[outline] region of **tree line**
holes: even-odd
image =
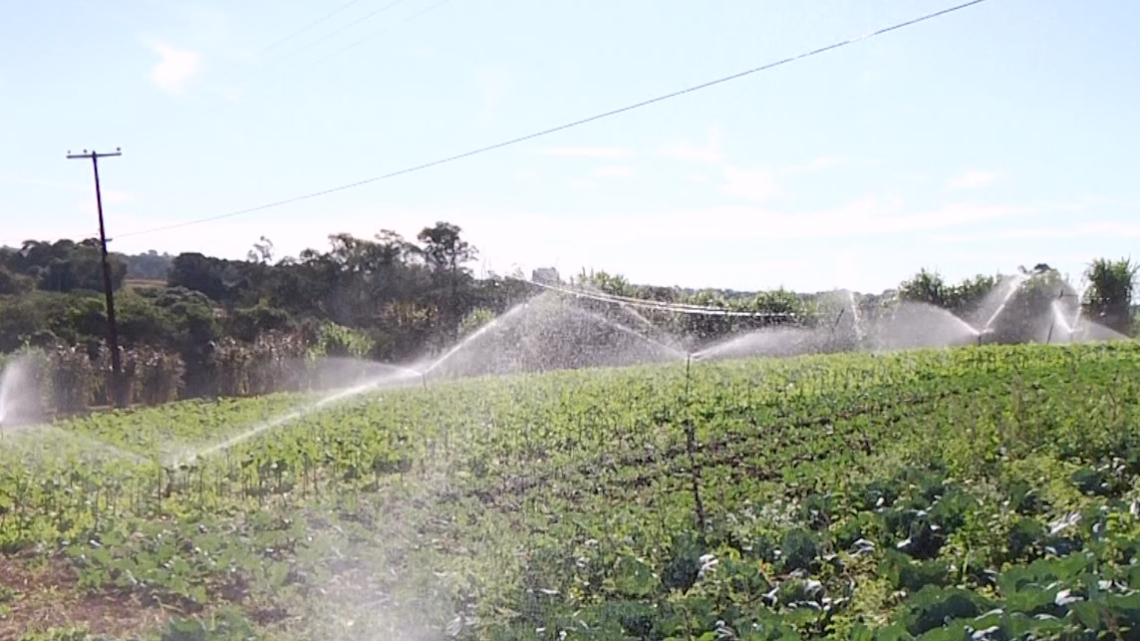
[[[579,274],[575,282],[605,293],[659,302],[696,304],[734,311],[760,314],[757,318],[683,315],[653,311],[645,312],[658,324],[678,334],[708,338],[771,323],[790,323],[811,326],[834,319],[851,303],[834,292],[797,293],[782,289],[756,293],[708,289],[699,291],[672,287],[634,285],[621,275],[592,271]],[[1021,283],[1007,304],[1005,341],[1018,342],[1033,334],[1026,325],[1045,319],[1054,300],[1066,300],[1066,307],[1080,307],[1080,316],[1126,336],[1135,336],[1137,312],[1133,300],[1139,266],[1127,258],[1117,259],[1097,258],[1090,263],[1080,279],[1087,284],[1082,290],[1075,289],[1069,279],[1046,263],[1018,269]],[[986,321],[976,317],[986,299],[990,297],[1003,281],[1016,274],[977,275],[952,284],[936,271],[922,269],[897,287],[877,294],[853,294],[861,318],[871,319],[892,313],[902,303],[919,303],[933,306],[980,325]],[[765,312],[780,315],[772,318],[764,317]]]
[[[373,361],[399,362],[440,352],[484,323],[538,292],[519,273],[475,275],[469,267],[480,255],[455,224],[439,222],[409,239],[387,229],[368,239],[346,234],[330,235],[327,250],[308,249],[295,256],[278,257],[271,239],[261,238],[240,261],[196,253],[126,255],[112,252],[110,261],[129,402],[151,404],[182,398],[250,395],[282,390],[309,389],[342,381],[320,365],[341,356]],[[0,352],[37,360],[49,408],[68,413],[108,403],[109,360],[99,244],[94,240],[25,241],[20,247],[0,248]],[[583,301],[597,312],[641,331],[659,330],[700,342],[775,323],[811,325],[829,321],[844,304],[828,294],[802,294],[783,289],[755,292],[635,285],[619,275],[596,271],[578,273],[571,283],[605,293],[663,302],[705,306],[754,314],[750,316],[687,314],[637,309],[638,319],[611,304]],[[858,297],[864,314],[873,315],[902,301],[921,301],[962,314],[977,306],[996,286],[998,278],[980,276],[952,286],[925,269],[892,291]],[[1137,268],[1128,261],[1097,260],[1091,265],[1083,304],[1089,316],[1122,333],[1131,334],[1131,296]],[[1030,278],[1045,301],[1061,278],[1053,269],[1039,265]]]
[[[1081,290],[1074,287],[1071,280],[1046,263],[1037,264],[1032,269],[1018,268],[1022,282],[1009,301],[1009,316],[1016,325],[1039,321],[1048,316],[1047,311],[1055,300],[1066,301],[1065,308],[1080,308],[1080,316],[1125,336],[1135,336],[1137,328],[1137,315],[1133,300],[1139,266],[1128,258],[1116,259],[1098,258],[1089,263],[1080,280],[1086,284]],[[981,304],[999,284],[1003,276],[978,275],[955,284],[947,283],[939,273],[923,269],[911,278],[903,282],[893,296],[900,300],[927,303],[947,310],[960,317],[969,318],[975,314]]]
[[[472,325],[503,311],[527,294],[520,281],[492,274],[476,279],[469,266],[479,255],[455,224],[440,222],[424,229],[411,241],[392,231],[382,231],[369,239],[346,234],[331,235],[327,250],[307,249],[295,257],[276,257],[272,241],[262,237],[243,260],[222,259],[199,253],[126,255],[114,253],[109,258],[125,372],[133,402],[160,402],[174,398],[244,395],[313,386],[311,366],[319,357],[349,357],[391,362],[440,351]],[[49,404],[65,412],[107,403],[107,327],[98,241],[51,241],[30,240],[17,247],[0,248],[0,353],[34,353],[44,364],[45,387],[55,390]]]

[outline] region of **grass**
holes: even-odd
[[[1014,638],[1028,631],[1065,638],[1133,637],[1140,622],[1140,518],[1140,345],[1128,343],[1069,347],[1021,346],[693,365],[691,382],[681,367],[646,367],[463,381],[354,399],[257,435],[213,456],[172,469],[161,462],[221,442],[314,400],[288,395],[212,403],[188,402],[134,412],[97,414],[4,437],[0,453],[0,638],[329,639],[605,639],[962,638],[968,628],[984,638]],[[695,491],[699,492],[706,527],[698,527]]]

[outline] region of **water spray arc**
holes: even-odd
[[[1063,287],[1055,300],[1050,303],[1050,309],[1052,317],[1045,341],[1046,345],[1051,343],[1054,331],[1059,320],[1064,323],[1063,315],[1060,308],[1060,301],[1064,299],[1065,293]],[[1069,332],[1071,338],[1071,328]]]
[[[1076,294],[1076,299],[1074,319],[1071,326],[1074,331],[1078,328],[1081,320],[1081,316],[1084,310],[1084,306],[1085,296],[1089,285],[1086,282]]]
[[[719,307],[666,302],[642,299],[605,293],[560,287],[525,279],[514,279],[519,282],[553,292],[569,296],[602,302],[622,305],[628,308],[636,308],[674,313],[748,318],[785,319],[794,320],[798,318],[795,314],[775,312],[749,312],[725,309]]]
[[[850,290],[846,290],[847,297],[853,320],[853,325],[855,334],[856,344],[861,345],[864,343],[865,337],[862,326],[858,305],[854,293]]]
[[[32,370],[33,364],[21,358],[14,358],[0,372],[0,434],[10,427],[35,418],[38,409],[35,402],[28,402],[39,395]]]
[[[1005,287],[1005,294],[1001,297],[998,305],[994,312],[990,315],[980,331],[983,333],[991,332],[993,324],[1001,315],[1005,310],[1009,302],[1019,290],[1022,285],[1028,280],[1028,276],[1021,274],[1017,274],[1000,282],[999,287]]]
[[[360,384],[324,396],[306,406],[258,424],[222,442],[173,458],[175,466],[221,452],[276,428],[355,397],[397,387],[417,386],[428,392],[433,376],[441,374],[448,378],[519,372],[522,365],[537,365],[539,371],[562,368],[623,366],[651,362],[685,363],[683,424],[694,470],[694,500],[700,504],[696,438],[690,407],[694,362],[739,358],[792,356],[833,350],[841,333],[851,332],[855,351],[983,344],[1003,314],[1014,308],[1010,304],[1028,278],[1024,273],[1004,280],[982,306],[984,322],[979,329],[944,309],[919,303],[901,302],[889,317],[862,319],[856,295],[848,290],[836,293],[840,305],[833,320],[816,327],[789,323],[730,334],[724,339],[702,344],[679,339],[655,325],[635,309],[648,308],[659,313],[700,314],[711,316],[735,315],[754,318],[797,320],[795,314],[750,312],[630,299],[535,283],[543,292],[515,305],[432,359],[409,365],[381,364],[387,371]],[[1079,303],[1071,325],[1064,289],[1048,310],[1052,317],[1046,342],[1056,340],[1065,332],[1069,341],[1125,338],[1085,320],[1098,334],[1076,332],[1081,310]],[[12,392],[19,368],[12,364],[0,374],[0,427],[12,420],[21,396]],[[648,326],[645,333],[607,317],[611,315],[565,302],[587,299],[622,311],[630,320]],[[572,354],[568,362],[551,362],[545,352],[527,352],[521,355],[533,361],[520,361],[520,354],[510,352],[521,338],[532,348]],[[598,347],[597,340],[617,341],[617,347]],[[494,371],[485,369],[490,364],[501,369]],[[847,340],[840,349],[848,349]]]
[[[176,468],[194,463],[202,459],[228,450],[253,438],[336,404],[371,392],[382,386],[384,381],[374,380],[324,397],[307,406],[264,422],[219,443],[200,449],[183,453],[170,458],[164,465],[170,468]],[[407,375],[396,375],[406,379]],[[398,382],[392,379],[391,383]]]

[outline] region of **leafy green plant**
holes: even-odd
[[[963,638],[1007,638],[1120,631],[1134,624],[1140,545],[1139,443],[1121,427],[1140,413],[1140,346],[1125,345],[1005,346],[879,355],[851,354],[773,361],[733,361],[682,368],[651,367],[463,380],[355,397],[311,411],[316,394],[296,393],[175,403],[131,411],[92,414],[6,437],[0,451],[0,550],[71,566],[87,599],[108,595],[183,613],[165,632],[172,639],[269,637],[286,628],[301,638],[361,638],[450,635],[460,639],[670,638]],[[287,364],[307,343],[281,336],[261,346],[230,345],[243,391],[259,384],[254,365],[269,363],[284,380]],[[707,521],[703,531],[694,524],[691,469],[699,464]],[[676,417],[681,408],[690,416],[694,444]]]

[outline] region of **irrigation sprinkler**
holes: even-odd
[[[1045,343],[1047,345],[1051,344],[1051,340],[1056,324],[1056,313],[1054,313],[1047,335]],[[1059,287],[1057,302],[1063,301],[1066,296],[1064,286]]]
[[[707,519],[701,493],[701,472],[696,459],[696,442],[695,431],[691,419],[690,387],[692,354],[686,354],[684,406],[684,414],[682,422],[686,438],[686,447],[690,466],[691,486],[695,507],[695,514],[702,539],[707,532]]]
[[[1053,317],[1050,333],[1050,338],[1054,327],[1058,322],[1059,317],[1062,328],[1068,329],[1068,337],[1070,344],[1075,340],[1076,332],[1081,316],[1082,306],[1081,301],[1083,296],[1075,291],[1068,293],[1062,285],[1059,290],[1058,296],[1052,307]],[[1065,319],[1063,307],[1059,305],[1065,298],[1074,298],[1076,311],[1072,323],[1070,323]]]
[[[686,362],[685,377],[686,381],[685,388],[685,399],[687,404],[689,400],[690,377],[692,354],[690,353],[686,355]]]
[[[838,313],[836,318],[831,329],[833,335],[837,328],[845,313],[846,309],[841,308]]]

